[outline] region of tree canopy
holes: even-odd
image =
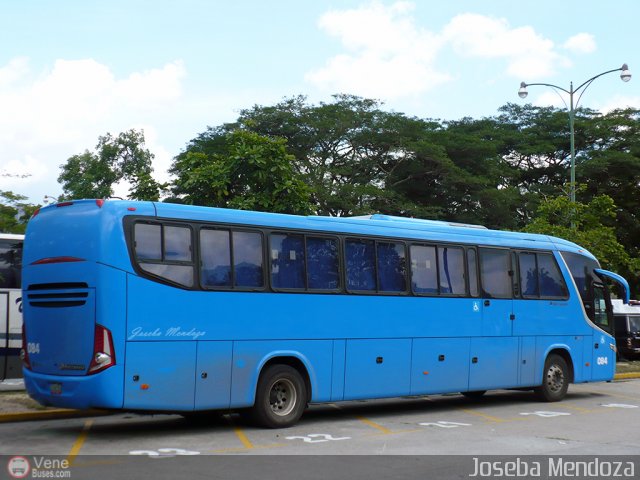
[[[115,136],[109,133],[99,138],[94,152],[86,151],[71,157],[62,165],[58,181],[62,186],[65,198],[108,198],[114,194],[113,186],[123,180],[128,181],[131,185],[128,198],[139,200],[158,200],[162,186],[151,177],[153,155],[145,146],[144,132],[132,129]]]
[[[111,196],[117,182],[126,181],[131,187],[128,197],[203,205],[293,213],[341,216],[379,213],[481,224],[491,228],[545,232],[573,240],[596,253],[603,264],[626,275],[639,294],[640,219],[640,109],[615,110],[604,114],[588,109],[578,109],[575,116],[576,176],[581,186],[576,205],[570,205],[567,197],[569,173],[569,119],[565,109],[512,104],[501,107],[493,117],[450,120],[414,117],[385,109],[380,101],[348,95],[336,95],[328,102],[311,103],[305,96],[295,96],[270,105],[257,105],[241,110],[235,122],[213,126],[194,136],[175,157],[170,172],[174,179],[167,185],[160,185],[152,178],[152,155],[144,145],[144,133],[133,130],[99,138],[96,148],[71,157],[61,167],[60,181],[66,198]],[[19,228],[23,199],[11,194],[0,198],[4,230]]]

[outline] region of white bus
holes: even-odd
[[[22,254],[24,235],[0,233],[0,381],[9,378],[17,378],[22,377],[22,367],[20,357],[22,330],[22,311],[21,278]]]

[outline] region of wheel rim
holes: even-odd
[[[269,395],[269,403],[271,410],[275,415],[282,416],[289,415],[295,408],[297,401],[297,392],[294,383],[287,379],[278,379],[271,387]]]
[[[550,366],[547,372],[547,377],[546,381],[548,388],[552,393],[556,393],[560,392],[563,388],[565,383],[565,378],[563,370],[556,364]]]

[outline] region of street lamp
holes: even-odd
[[[570,137],[570,155],[571,159],[570,172],[571,176],[570,185],[570,199],[573,204],[575,201],[575,143],[574,120],[575,110],[585,90],[590,86],[593,81],[602,76],[611,73],[621,71],[620,77],[623,82],[628,82],[631,78],[631,74],[626,63],[619,68],[603,72],[587,80],[575,89],[573,87],[573,82],[570,82],[569,90],[556,85],[545,83],[529,83],[521,82],[518,92],[519,97],[525,99],[528,94],[527,87],[532,86],[547,86],[566,93],[569,95],[569,105],[562,99],[568,109],[569,115]],[[579,92],[582,91],[574,104],[574,94]]]

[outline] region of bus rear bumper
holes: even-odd
[[[118,409],[123,407],[123,401],[122,370],[116,366],[95,375],[71,376],[47,375],[24,369],[24,382],[28,395],[42,405],[62,408],[79,409],[99,408]]]

